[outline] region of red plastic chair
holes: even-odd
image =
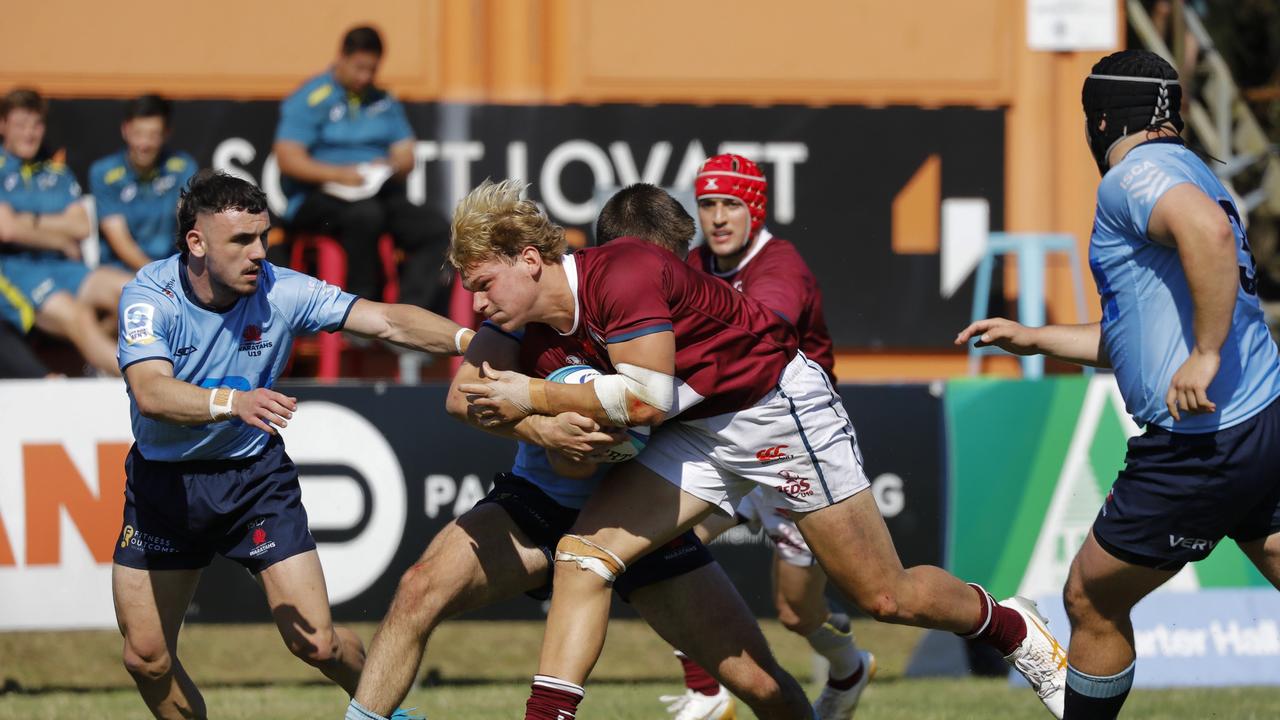
[[[330,236],[307,233],[294,233],[292,237],[290,268],[304,273],[308,270],[307,257],[309,251],[313,257],[312,268],[314,277],[341,288],[346,287],[347,271],[347,254],[339,242]],[[340,332],[321,332],[316,337],[299,339],[295,346],[295,351],[311,342],[316,344],[318,357],[316,379],[330,383],[341,375],[341,355],[346,344]],[[396,253],[394,240],[390,234],[383,234],[378,241],[377,248],[385,279],[382,296],[384,302],[398,302],[400,294]]]

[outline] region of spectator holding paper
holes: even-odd
[[[333,66],[304,83],[282,102],[274,149],[283,177],[283,187],[289,202],[283,217],[291,230],[329,235],[339,241],[346,251],[348,263],[347,292],[380,300],[380,268],[376,244],[383,233],[390,233],[405,255],[401,268],[401,302],[427,307],[431,304],[439,281],[442,252],[448,239],[447,220],[430,209],[412,204],[406,197],[404,181],[414,164],[414,136],[401,103],[390,93],[373,84],[383,53],[382,39],[376,29],[362,25],[346,32]]]

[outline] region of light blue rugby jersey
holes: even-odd
[[[590,495],[594,492],[599,482],[609,471],[609,466],[604,466],[590,477],[582,479],[567,478],[558,474],[552,469],[545,448],[529,443],[519,441],[516,455],[511,472],[533,484],[562,506],[575,509],[581,509]],[[504,331],[495,324],[487,320],[481,324],[517,342],[521,342],[523,338],[523,331],[510,332]]]
[[[1190,433],[1212,432],[1243,422],[1262,410],[1280,395],[1280,364],[1256,294],[1255,271],[1248,241],[1230,195],[1206,165],[1178,140],[1146,142],[1130,151],[1119,164],[1108,171],[1100,184],[1089,258],[1102,303],[1102,337],[1128,410],[1140,425],[1153,424],[1171,431]],[[1154,206],[1167,191],[1181,183],[1191,183],[1220,204],[1230,220],[1238,241],[1237,257],[1240,268],[1240,281],[1231,329],[1221,351],[1221,367],[1206,393],[1218,408],[1214,414],[1182,414],[1182,421],[1175,422],[1165,406],[1165,397],[1173,375],[1189,355],[1194,344],[1192,296],[1176,249],[1150,241],[1146,230]]]
[[[257,292],[220,312],[201,305],[192,291],[180,255],[146,265],[124,289],[119,306],[118,362],[122,370],[142,360],[161,359],[171,361],[175,378],[204,388],[224,386],[243,391],[272,386],[288,361],[293,337],[342,327],[357,297],[307,275],[263,262]],[[130,392],[132,429],[141,455],[151,461],[245,458],[261,453],[270,436],[236,419],[197,426],[183,426],[142,417]]]

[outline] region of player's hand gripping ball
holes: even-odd
[[[645,426],[627,427],[627,439],[590,458],[596,461],[610,463],[620,463],[636,457],[646,446],[650,433],[650,428]],[[561,367],[546,377],[548,381],[566,384],[581,384],[590,382],[603,374],[594,368],[580,364]]]

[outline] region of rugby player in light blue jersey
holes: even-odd
[[[1125,463],[1071,568],[1064,595],[1072,629],[1065,706],[1065,718],[1114,718],[1132,686],[1136,655],[1129,613],[1134,605],[1189,563],[1204,559],[1224,537],[1231,537],[1272,584],[1280,584],[1280,390],[1280,364],[1256,292],[1256,272],[1242,220],[1228,190],[1179,137],[1181,93],[1174,68],[1154,53],[1130,49],[1101,59],[1084,83],[1083,98],[1090,147],[1102,174],[1089,255],[1102,306],[1101,322],[1028,328],[1001,318],[979,321],[962,331],[955,342],[997,346],[1019,355],[1039,353],[1082,364],[1112,368],[1128,410],[1146,432],[1130,441]]]
[[[242,565],[259,579],[288,648],[352,694],[364,662],[364,645],[351,631],[332,624],[323,575],[302,503],[297,470],[285,452],[279,433],[297,409],[296,400],[272,389],[287,362],[293,337],[325,330],[343,330],[438,354],[460,354],[473,334],[448,320],[414,306],[382,304],[360,299],[323,282],[265,261],[268,215],[265,195],[255,186],[226,174],[205,170],[196,174],[182,194],[178,211],[178,255],[146,265],[126,287],[120,302],[118,361],[128,383],[135,444],[127,457],[124,520],[113,558],[113,590],[118,621],[125,638],[123,659],[149,709],[159,718],[206,717],[204,701],[176,655],[176,638],[201,572],[216,552]]]

